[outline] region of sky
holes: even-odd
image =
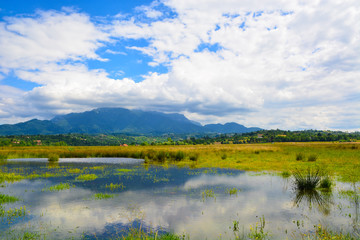
[[[183,114],[190,119],[204,124],[232,122],[269,129],[301,130],[306,129],[360,131],[360,2],[356,0],[240,0],[146,0],[130,1],[120,0],[86,1],[13,0],[0,2],[0,124],[12,124],[33,119],[50,119],[56,115],[86,111],[102,107],[118,107]]]

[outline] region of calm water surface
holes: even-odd
[[[315,191],[308,193],[300,193],[294,190],[292,179],[269,174],[262,174],[226,169],[198,169],[152,166],[145,165],[141,160],[112,158],[90,158],[86,159],[61,159],[57,165],[49,165],[46,159],[12,159],[0,167],[3,172],[11,172],[25,174],[49,174],[41,177],[14,182],[1,183],[0,193],[18,197],[21,201],[1,205],[5,210],[26,206],[27,213],[26,217],[16,217],[9,221],[3,217],[0,226],[1,237],[13,236],[22,231],[38,231],[49,239],[80,238],[91,239],[102,239],[119,237],[131,227],[141,227],[148,230],[163,232],[168,231],[180,234],[185,234],[192,239],[234,239],[236,235],[248,234],[250,230],[265,219],[265,230],[272,239],[296,239],[305,233],[311,233],[315,231],[314,225],[320,224],[335,231],[342,231],[359,234],[359,183],[336,183],[334,190],[330,193]],[[54,186],[60,183],[69,183],[74,186],[67,190],[49,191],[49,187]],[[96,174],[96,180],[83,181],[75,179],[82,174]],[[111,199],[99,199],[94,196],[99,193],[113,194]],[[111,184],[120,184],[120,188],[112,189],[107,187]],[[234,232],[234,221],[240,227]]]

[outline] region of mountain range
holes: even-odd
[[[152,111],[132,110],[121,108],[101,108],[79,113],[73,113],[57,116],[50,120],[42,120],[34,119],[26,122],[14,124],[8,124],[0,125],[0,135],[35,135],[40,134],[45,135],[54,134],[77,133],[97,134],[99,133],[108,134],[117,133],[140,134],[160,134],[173,133],[178,134],[201,133],[243,133],[261,130],[260,128],[253,127],[249,128],[236,123],[216,124],[210,124],[202,126],[201,124],[188,119],[183,115],[175,113],[169,114]]]

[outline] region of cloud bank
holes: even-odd
[[[94,16],[68,9],[61,11],[39,11],[30,16],[10,16],[0,21],[0,80],[0,123],[11,123],[36,117],[46,118],[59,114],[110,106],[183,113],[191,119],[206,123],[234,121],[250,126],[287,129],[333,129],[360,130],[360,24],[360,6],[356,0],[343,2],[333,0],[308,2],[275,0],[267,1],[214,1],[164,0],[137,7],[134,15],[124,15],[110,16],[100,21]],[[140,81],[126,77],[117,79],[110,77],[111,65],[115,60],[108,53],[120,52],[124,58],[135,52],[155,70],[142,75]],[[20,80],[38,84],[31,90],[18,89],[10,84],[1,83],[11,75]],[[99,62],[102,67],[91,67],[89,62]],[[166,67],[166,72],[155,71],[158,66]]]

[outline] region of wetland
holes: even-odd
[[[309,145],[270,144],[246,146],[205,146],[154,148],[121,148],[117,153],[128,154],[128,158],[116,157],[99,157],[100,149],[92,149],[92,154],[98,157],[88,156],[84,158],[63,158],[67,151],[78,154],[90,149],[79,148],[68,149],[62,148],[2,149],[7,160],[2,160],[0,167],[0,230],[2,239],[158,239],[168,233],[172,234],[168,239],[325,239],[329,237],[336,239],[358,239],[360,235],[359,210],[360,184],[358,178],[359,152],[356,144],[321,144]],[[320,183],[312,189],[299,189],[296,184],[295,171],[303,171],[307,169],[318,169],[319,180],[326,179],[332,183],[326,187],[320,187]],[[48,161],[48,158],[39,158],[41,153],[43,157],[48,153],[60,155],[59,161]],[[128,238],[133,231],[140,231],[150,238]],[[101,154],[105,154],[111,148],[103,148]],[[129,158],[133,154],[142,158]],[[313,155],[317,156],[315,160],[308,158]],[[298,154],[302,152],[302,159],[298,159]],[[111,149],[113,156],[115,147]],[[21,154],[27,154],[26,158]]]

